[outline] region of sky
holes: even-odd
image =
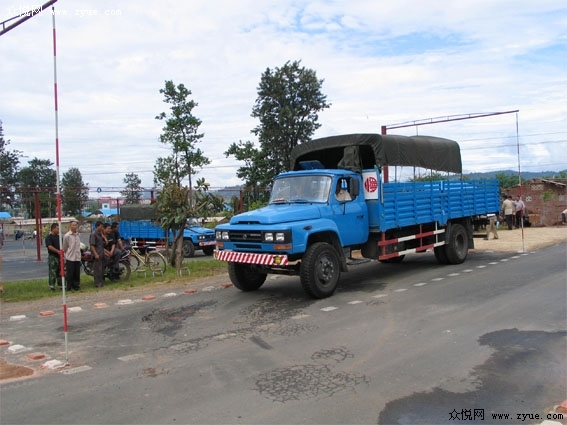
[[[505,170],[554,171],[567,170],[567,3],[563,0],[400,0],[389,2],[370,0],[243,0],[173,1],[123,0],[60,0],[55,3],[58,144],[60,175],[76,166],[92,190],[107,196],[123,188],[126,173],[137,173],[146,189],[153,186],[153,170],[156,158],[169,155],[169,149],[158,141],[164,122],[154,118],[169,109],[159,92],[167,79],[187,87],[197,105],[192,114],[202,120],[203,140],[198,146],[212,162],[198,173],[215,189],[243,183],[236,177],[236,169],[243,164],[224,154],[232,142],[257,140],[250,131],[260,123],[251,114],[262,73],[296,60],[317,74],[330,107],[319,113],[320,127],[312,138],[351,133],[380,133],[382,125],[431,121],[495,112],[511,112],[494,116],[389,130],[390,134],[440,136],[460,142],[464,173]],[[23,151],[22,166],[35,157],[57,163],[54,87],[53,20],[50,7],[0,37],[0,118],[8,148]],[[13,0],[0,0],[0,22],[18,15],[35,4]]]

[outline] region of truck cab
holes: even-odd
[[[346,170],[310,170],[308,171],[282,173],[275,179],[269,202],[266,207],[244,213],[233,217],[228,224],[216,226],[217,247],[222,250],[237,250],[241,252],[271,254],[284,254],[291,259],[303,254],[311,241],[319,237],[334,238],[339,247],[356,247],[366,242],[368,235],[368,213],[365,201],[360,191],[360,175]]]
[[[184,241],[183,244],[184,257],[193,257],[196,250],[202,250],[205,255],[212,255],[215,247],[215,234],[214,230],[204,227],[200,222],[198,217],[189,217],[187,221],[183,236]]]

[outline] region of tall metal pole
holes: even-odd
[[[56,37],[55,14],[54,6],[52,6],[53,41],[54,84],[54,95],[55,117],[55,138],[56,158],[57,204],[57,213],[59,229],[59,240],[60,248],[63,247],[62,223],[61,204],[60,178],[59,146],[58,127],[58,102],[57,79],[56,44]],[[68,325],[67,316],[66,293],[66,283],[64,263],[65,259],[64,258],[63,250],[60,249],[59,257],[60,259],[60,272],[62,279],[63,316],[65,341],[65,358],[66,364],[69,364],[68,347]]]
[[[516,111],[516,129],[517,149],[518,171],[519,193],[520,200],[523,204],[522,193],[522,181],[521,177],[520,156],[519,130],[518,118],[518,114]],[[525,212],[525,208],[520,216],[521,235],[522,239],[522,252],[525,252],[524,235],[524,220],[523,215]]]
[[[520,197],[522,197],[522,187],[520,165],[520,159],[518,114],[520,110],[511,110],[507,111],[486,113],[478,113],[459,115],[444,117],[432,118],[401,123],[397,124],[385,125],[381,126],[381,134],[386,134],[388,129],[392,129],[408,127],[417,127],[424,125],[428,125],[454,121],[473,119],[493,116],[507,114],[515,113],[516,117],[516,129],[517,147],[518,169],[519,189]],[[522,238],[522,252],[525,252],[523,216],[521,220]]]

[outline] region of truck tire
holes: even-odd
[[[312,245],[308,248],[301,263],[300,272],[300,276],[302,287],[311,297],[320,299],[328,297],[332,295],[337,287],[340,275],[340,263],[338,255],[333,246],[327,243],[318,242]]]
[[[449,264],[460,264],[464,262],[468,254],[468,236],[465,227],[462,225],[457,223],[452,225],[449,238],[446,242],[445,249],[445,253]]]
[[[441,245],[443,246],[434,247],[434,253],[438,263],[444,265],[448,264],[449,262],[445,251],[446,245]]]
[[[251,266],[247,264],[228,262],[228,271],[230,279],[234,286],[242,291],[247,292],[256,290],[260,288],[266,280],[267,274],[252,271]]]
[[[184,257],[191,258],[194,256],[195,252],[195,248],[193,243],[189,240],[185,240],[183,243],[183,253]]]
[[[202,250],[205,255],[210,256],[213,254],[215,247],[213,246],[206,246],[205,248],[204,246]]]

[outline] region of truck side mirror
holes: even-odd
[[[357,197],[359,195],[360,189],[360,183],[358,179],[354,178],[352,179],[351,180],[351,195],[353,198],[353,199]]]

